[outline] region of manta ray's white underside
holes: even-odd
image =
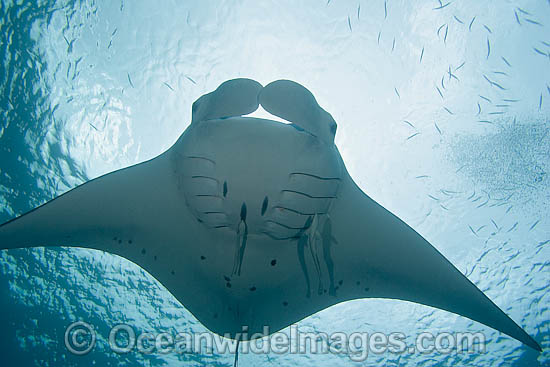
[[[236,79],[224,83],[215,91],[194,102],[192,124],[169,150],[152,160],[99,177],[0,227],[0,247],[4,249],[39,246],[69,246],[93,248],[120,255],[139,265],[158,280],[209,329],[219,334],[237,335],[247,325],[250,336],[268,326],[271,333],[336,303],[359,298],[391,298],[411,301],[454,312],[492,327],[540,351],[539,345],[421,236],[410,227],[364,194],[352,180],[334,143],[336,125],[331,116],[318,105],[309,91],[292,81],[276,81],[265,87],[250,79]],[[264,119],[240,117],[256,110],[260,103],[266,111],[293,123],[286,124]]]

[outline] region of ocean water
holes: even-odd
[[[348,353],[240,353],[239,366],[549,366],[550,356],[550,1],[494,1],[316,0],[154,1],[21,1],[0,2],[1,51],[3,60],[0,72],[0,222],[4,222],[92,178],[151,158],[169,148],[190,123],[192,102],[228,79],[247,76],[265,84],[277,79],[292,79],[308,87],[338,124],[336,142],[352,177],[367,194],[404,220],[426,238],[544,348],[541,354],[494,330],[454,314],[407,302],[373,299],[341,303],[298,322],[298,330],[322,333],[404,333],[410,343],[421,333],[480,332],[486,337],[485,352],[369,353],[365,361],[354,361]],[[123,258],[92,250],[63,248],[0,250],[0,364],[27,366],[230,366],[234,354],[202,348],[186,353],[142,352],[115,353],[108,344],[109,331],[118,324],[130,324],[136,333],[209,332],[149,274]],[[94,348],[84,356],[71,353],[64,340],[67,327],[77,320],[92,324],[97,337]]]

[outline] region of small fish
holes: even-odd
[[[521,100],[515,99],[502,99],[503,102],[509,102],[513,103],[518,102]]]
[[[483,225],[479,227],[476,231],[477,232],[478,232],[486,227],[487,227],[487,225]]]
[[[441,85],[443,89],[446,89],[444,83],[444,76],[443,74],[441,81]]]
[[[99,131],[93,124],[89,123],[89,124],[94,130]]]
[[[477,234],[474,230],[469,224],[468,226],[469,228],[473,234],[477,236]]]
[[[450,210],[448,208],[441,204],[440,203],[441,208],[442,208],[447,211]]]
[[[447,25],[445,24],[444,24],[440,26],[437,31],[437,35],[439,36],[441,29]]]
[[[350,21],[350,16],[348,16],[348,24],[350,31],[352,31],[351,20]]]
[[[114,36],[117,32],[118,28],[115,28],[114,31],[113,31],[111,36]]]
[[[486,30],[491,34],[492,34],[492,30],[486,25],[485,24],[483,25]]]
[[[78,58],[75,62],[75,69],[77,68],[78,64],[82,61],[83,57]]]
[[[486,59],[488,59],[490,55],[490,53],[491,51],[489,38],[487,38],[487,54]]]
[[[465,23],[461,20],[455,15],[453,15],[454,19],[461,24],[463,24]]]
[[[384,4],[384,19],[388,18],[387,17],[387,1],[385,1]]]
[[[496,111],[494,112],[490,112],[489,115],[501,115],[505,113],[502,111]]]
[[[439,198],[433,196],[429,194],[428,193],[428,197],[429,197],[434,200],[437,201],[439,201]]]
[[[379,45],[381,36],[381,31],[379,31],[377,39],[377,42]]]
[[[539,102],[539,112],[541,109],[543,100],[543,96],[541,92]]]
[[[472,199],[475,195],[475,191],[466,199],[468,200]]]
[[[547,55],[548,57],[547,53],[544,52],[534,47],[533,46],[533,50],[537,53],[546,57]]]
[[[395,47],[395,37],[393,40],[391,52],[393,52]]]
[[[537,224],[538,224],[540,220],[537,220],[537,221],[533,223],[529,229],[529,231],[533,230]]]
[[[417,179],[425,178],[429,178],[431,176],[425,175],[419,175],[421,176],[416,176]]]
[[[196,83],[193,79],[188,76],[185,77],[194,84],[196,85]]]
[[[456,68],[455,68],[454,72],[455,70],[455,72],[460,69],[465,65],[465,61],[463,62]]]
[[[500,108],[507,108],[511,106],[508,104],[498,104],[496,105],[495,106],[495,107]]]
[[[521,13],[527,15],[531,15],[530,13],[518,7],[516,9]]]
[[[496,223],[492,218],[491,220],[492,224],[494,225],[497,230],[499,230],[500,229]]]
[[[443,9],[452,3],[450,2],[447,3],[443,5],[438,6],[440,7],[433,8],[433,10],[439,10]]]
[[[442,133],[440,129],[437,124],[438,123],[434,123],[435,126],[440,135],[442,135]]]
[[[477,122],[484,123],[493,124],[493,122],[488,120],[480,120]]]
[[[478,109],[477,115],[481,115],[480,114],[482,110],[481,111],[481,107],[479,103],[480,102],[477,103]]]
[[[449,114],[454,115],[454,113],[446,107],[443,107]]]
[[[438,86],[435,86],[438,92],[442,99],[443,97],[444,99],[444,97],[441,91]]]
[[[164,82],[162,83],[166,86],[171,90],[174,91],[174,90],[168,83]]]
[[[547,85],[547,90],[550,95],[550,86]]]
[[[486,201],[481,204],[476,207],[479,208],[480,208],[484,206],[488,203],[489,199],[486,200]]]
[[[411,122],[407,120],[403,120],[403,122],[404,122],[413,128],[415,128],[415,127]]]
[[[521,23],[518,15],[516,11],[514,10],[516,21],[521,27]]]
[[[525,21],[532,24],[540,26],[542,26],[544,25],[539,22],[528,18],[524,18]]]
[[[550,239],[545,241],[539,242],[539,245],[544,245],[548,243],[550,243]]]
[[[445,195],[450,196],[454,194],[459,194],[460,192],[449,190],[441,189],[440,191],[445,194]]]
[[[471,21],[469,25],[469,31],[471,31],[472,27],[473,24],[476,18],[476,16],[474,16]]]
[[[508,67],[511,67],[511,65],[505,57],[501,56],[501,59],[505,62]]]
[[[133,84],[130,76],[128,72],[127,74],[128,80],[130,85],[131,85],[132,88],[134,88],[134,85]]]
[[[360,18],[360,14],[361,6],[359,3],[357,11],[357,17],[358,21]]]
[[[493,71],[494,74],[507,76],[509,75],[505,72],[499,71]]]
[[[515,224],[506,232],[508,233],[515,229],[517,227],[518,223],[519,222],[515,222]]]
[[[448,33],[448,26],[446,26],[444,38],[444,43],[446,43],[446,41]]]
[[[543,41],[541,41],[542,44],[548,47],[550,47],[550,43]]]
[[[421,63],[423,58],[424,52],[424,48],[423,46],[421,53],[419,61],[419,63]]]
[[[501,90],[507,90],[507,88],[505,88],[499,84],[495,82],[492,82],[492,85],[500,89]]]
[[[506,213],[509,213],[510,211],[513,207],[514,206],[511,206],[507,208]]]
[[[406,139],[407,140],[409,140],[414,137],[420,134],[418,131],[417,133],[413,134]]]
[[[394,90],[399,99],[400,99],[400,95],[397,89],[397,88],[394,87]]]

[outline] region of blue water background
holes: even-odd
[[[191,102],[229,78],[251,77],[264,84],[283,77],[305,84],[339,124],[336,142],[351,174],[363,190],[422,234],[487,295],[541,344],[545,352],[538,354],[518,342],[487,327],[447,312],[406,302],[382,300],[358,300],[334,306],[297,323],[301,329],[327,332],[403,332],[412,339],[421,332],[482,331],[487,337],[487,354],[370,354],[367,365],[396,366],[550,366],[550,214],[550,1],[454,1],[441,9],[438,1],[357,0],[307,1],[3,1],[0,5],[1,52],[0,83],[0,223],[15,217],[89,179],[149,159],[168,148],[190,123]],[[141,331],[200,332],[207,330],[149,275],[125,259],[93,250],[57,248],[0,251],[0,365],[49,366],[111,365],[115,366],[232,365],[233,355],[201,353],[178,355],[115,354],[104,344],[110,328],[124,321]],[[283,354],[241,355],[241,366],[356,366],[347,355]],[[93,324],[100,337],[94,350],[84,357],[70,355],[62,341],[66,326],[79,319]]]

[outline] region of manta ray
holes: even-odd
[[[278,80],[264,86],[254,80],[241,78],[226,81],[214,91],[199,98],[192,104],[192,121],[172,147],[154,159],[112,172],[87,182],[13,220],[0,226],[0,249],[52,246],[85,247],[119,255],[138,265],[156,279],[209,330],[222,336],[245,340],[255,333],[275,332],[319,311],[341,302],[364,298],[384,298],[410,301],[455,313],[489,326],[541,352],[540,346],[426,240],[406,223],[374,201],[359,188],[348,173],[334,141],[337,126],[332,116],[321,107],[308,89],[291,80]],[[260,107],[289,123],[246,116]]]

